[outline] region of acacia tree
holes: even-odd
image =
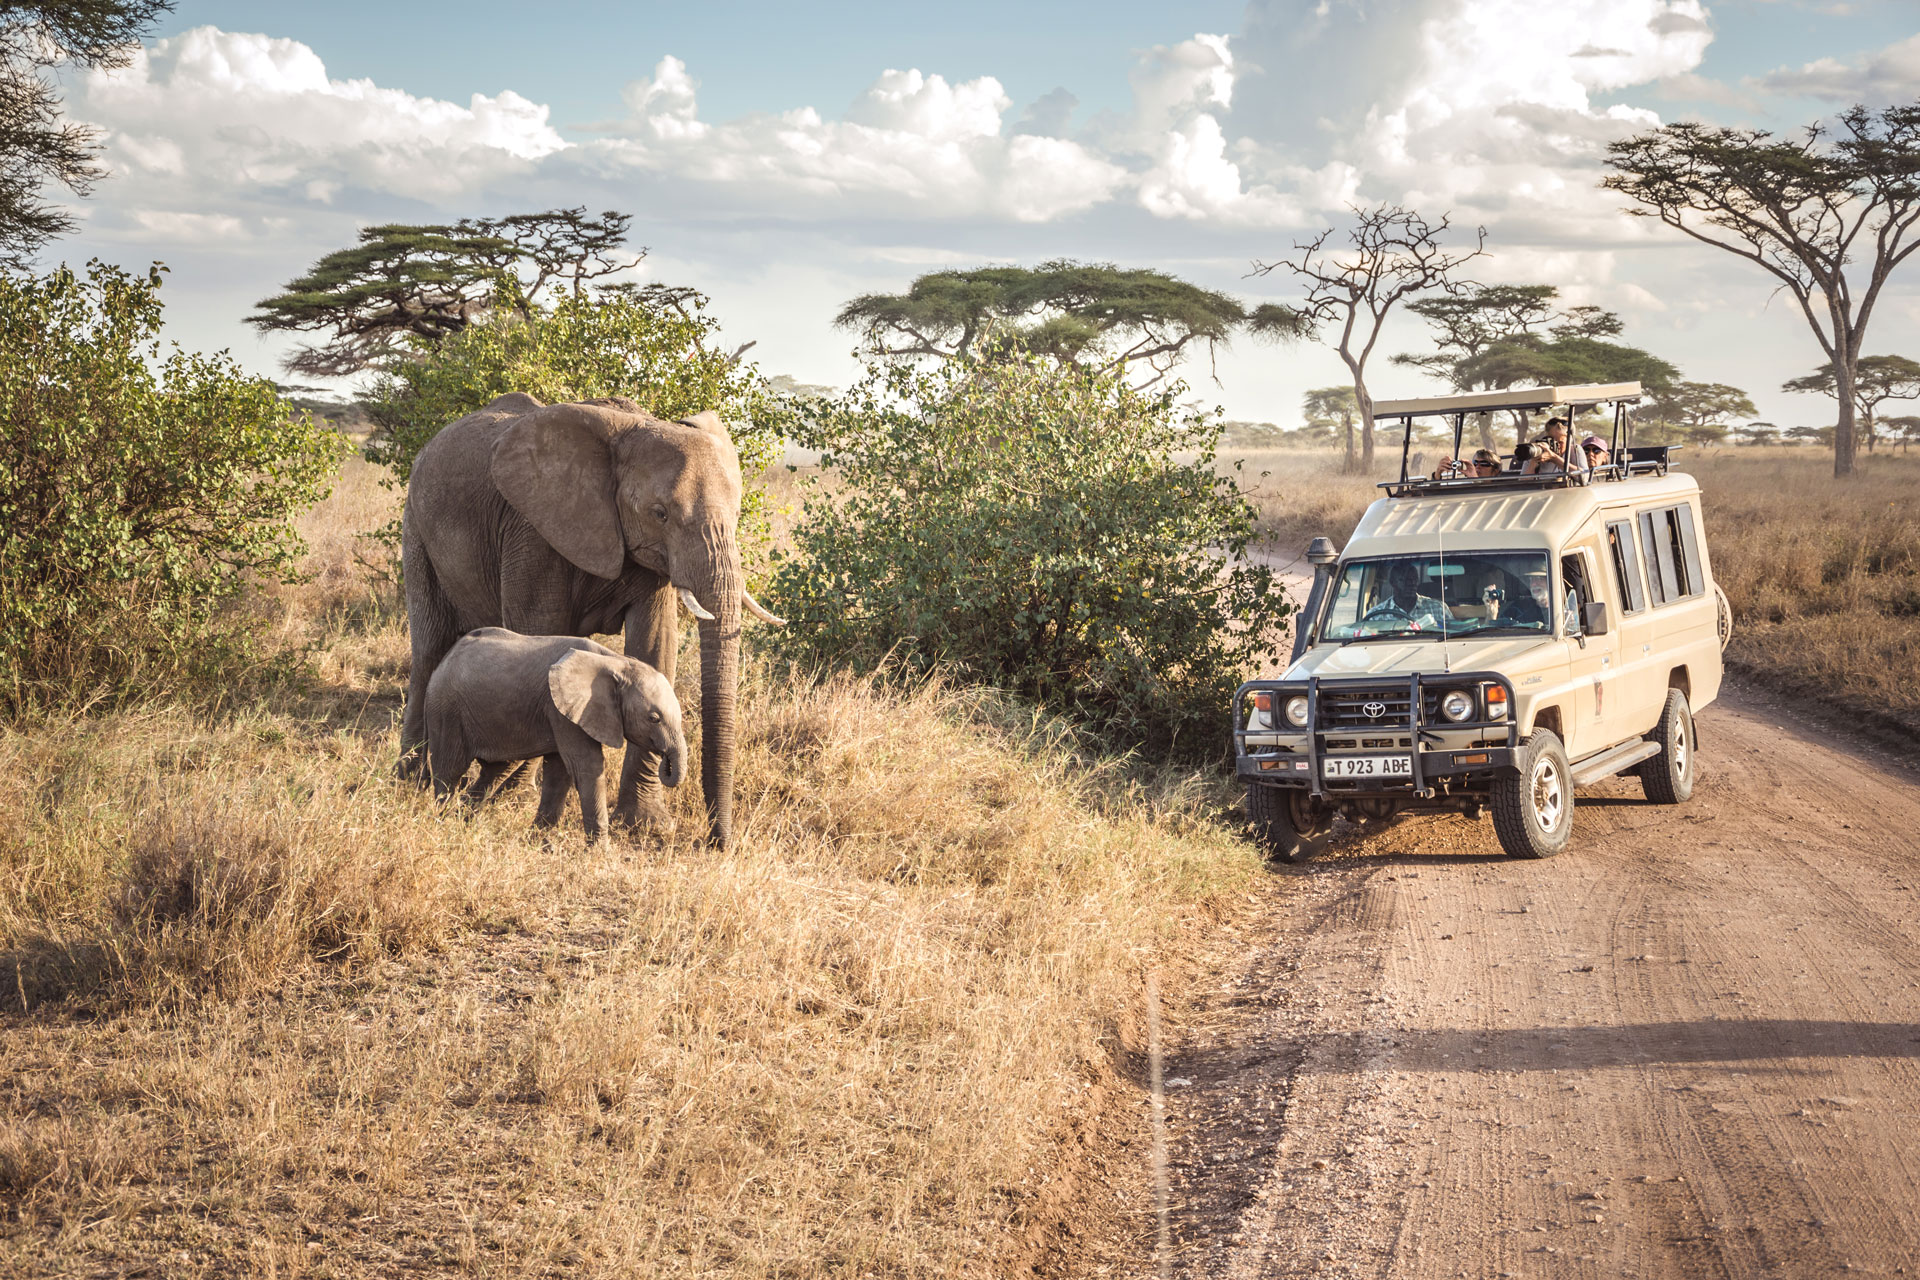
[[[144,33],[160,15],[173,9],[172,0],[8,0],[0,5],[0,267],[19,269],[46,241],[73,230],[73,217],[47,202],[43,193],[49,185],[63,186],[77,196],[85,196],[103,172],[98,163],[99,131],[61,120],[61,98],[48,73],[65,64],[94,68],[124,66]]]
[[[1854,369],[1853,402],[1870,453],[1876,447],[1879,406],[1889,399],[1920,399],[1920,363],[1904,356],[1865,356],[1856,361]],[[1834,364],[1829,362],[1811,374],[1785,382],[1781,390],[1796,393],[1817,393],[1838,398],[1838,385]]]
[[[282,363],[289,371],[307,376],[338,377],[365,371],[414,342],[437,343],[502,305],[527,313],[552,289],[564,287],[578,297],[595,281],[633,265],[646,253],[622,253],[631,216],[612,211],[589,217],[583,207],[439,225],[386,224],[362,229],[357,245],[325,255],[279,294],[261,301],[247,322],[262,331],[330,332],[326,341],[300,347]]]
[[[1294,256],[1269,262],[1255,261],[1252,274],[1264,276],[1284,267],[1306,283],[1306,298],[1298,308],[1267,305],[1256,310],[1251,327],[1258,334],[1287,339],[1316,331],[1329,322],[1339,325],[1335,348],[1351,373],[1362,440],[1361,469],[1372,471],[1375,446],[1371,397],[1366,386],[1366,369],[1387,316],[1397,304],[1416,295],[1437,290],[1453,293],[1463,286],[1452,275],[1462,264],[1484,253],[1485,227],[1479,228],[1476,248],[1470,252],[1446,250],[1440,240],[1450,227],[1450,215],[1431,223],[1416,212],[1387,203],[1371,209],[1354,208],[1355,221],[1344,246],[1328,248],[1336,230],[1330,228],[1307,242],[1294,244]]]
[[[1814,124],[1797,138],[1777,139],[1767,131],[1678,122],[1610,144],[1607,163],[1614,171],[1602,183],[1642,206],[1628,212],[1658,219],[1701,242],[1743,258],[1775,277],[1794,299],[1834,370],[1839,419],[1834,434],[1834,474],[1848,476],[1855,469],[1856,368],[1872,314],[1890,275],[1920,244],[1920,101],[1872,112],[1860,105],[1843,112],[1831,126]]]
[[[834,320],[837,326],[859,332],[871,354],[886,358],[930,357],[942,360],[997,359],[1022,351],[1107,372],[1138,368],[1146,371],[1141,388],[1163,382],[1193,345],[1204,346],[1210,356],[1250,319],[1240,301],[1153,269],[1123,269],[1111,263],[1080,263],[1060,258],[1032,268],[1010,266],[934,272],[919,276],[903,294],[865,294],[848,301]]]
[[[1678,381],[1656,395],[1636,414],[1637,436],[1643,431],[1649,443],[1658,443],[1661,436],[1674,436],[1691,443],[1713,443],[1724,439],[1733,428],[1732,421],[1737,418],[1750,418],[1757,410],[1749,397],[1741,389],[1725,384]]]
[[[1494,389],[1493,384],[1480,381],[1479,364],[1490,350],[1534,338],[1540,328],[1556,318],[1551,306],[1559,291],[1551,285],[1482,285],[1464,282],[1456,292],[1418,299],[1408,304],[1408,311],[1425,319],[1436,332],[1434,353],[1427,355],[1397,354],[1392,363],[1418,368],[1445,379],[1458,392]],[[1475,415],[1482,447],[1496,448],[1490,415]],[[1525,411],[1513,411],[1515,430],[1525,433]]]
[[[1344,444],[1343,470],[1350,473],[1358,470],[1355,442],[1355,417],[1358,409],[1353,387],[1342,385],[1309,390],[1303,397],[1302,408],[1310,427],[1322,423],[1339,426]]]

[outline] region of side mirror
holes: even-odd
[[[1590,601],[1583,606],[1582,615],[1583,628],[1586,634],[1598,636],[1608,634],[1610,627],[1607,604],[1603,601]]]

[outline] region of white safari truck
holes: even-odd
[[[1343,550],[1318,537],[1307,552],[1316,576],[1297,628],[1291,664],[1279,678],[1251,680],[1236,694],[1233,721],[1237,768],[1254,828],[1271,856],[1291,861],[1303,838],[1326,830],[1335,815],[1382,819],[1400,811],[1489,812],[1501,847],[1512,856],[1543,858],[1563,851],[1572,836],[1576,789],[1620,773],[1636,773],[1650,802],[1675,805],[1690,797],[1697,765],[1693,712],[1715,700],[1731,615],[1712,578],[1697,482],[1672,468],[1670,448],[1633,446],[1630,411],[1642,388],[1628,384],[1524,389],[1377,403],[1375,419],[1404,421],[1401,475],[1368,510]],[[1456,458],[1469,422],[1479,415],[1544,409],[1569,413],[1575,443],[1599,426],[1611,444],[1603,464],[1528,471],[1505,457],[1498,473],[1435,480],[1407,474],[1414,421],[1439,416],[1451,430]]]

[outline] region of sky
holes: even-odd
[[[1606,142],[1678,118],[1792,131],[1847,105],[1920,99],[1920,0],[1301,0],[905,5],[562,3],[220,0],[181,0],[128,68],[70,78],[68,113],[103,130],[110,176],[76,210],[84,225],[45,258],[167,264],[168,336],[193,349],[227,348],[249,369],[273,375],[290,343],[242,324],[253,304],[374,222],[448,220],[578,205],[632,213],[638,276],[706,291],[732,345],[748,341],[763,373],[844,386],[857,375],[853,336],[830,324],[839,304],[861,292],[902,290],[923,271],[1064,257],[1158,268],[1254,302],[1298,298],[1284,272],[1256,278],[1250,268],[1327,227],[1345,228],[1349,207],[1392,200],[1488,233],[1474,280],[1556,284],[1565,301],[1618,311],[1630,342],[1673,360],[1688,379],[1739,385],[1781,426],[1831,422],[1819,398],[1781,394],[1779,383],[1821,362],[1807,325],[1760,271],[1625,212],[1598,184]],[[1237,418],[1295,425],[1303,391],[1346,380],[1340,360],[1322,345],[1267,346],[1244,342],[1184,369],[1194,397]],[[1873,322],[1868,351],[1920,355],[1920,268],[1909,267]],[[1424,326],[1405,316],[1390,324],[1368,378],[1376,397],[1438,390],[1384,357],[1425,348]]]

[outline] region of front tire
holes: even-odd
[[[1661,752],[1640,764],[1640,776],[1647,799],[1656,804],[1676,804],[1686,801],[1692,793],[1697,759],[1697,743],[1689,705],[1683,692],[1671,688],[1659,723],[1645,739],[1660,744]]]
[[[1571,836],[1574,801],[1574,791],[1568,758],[1559,737],[1547,729],[1537,729],[1520,750],[1515,774],[1495,778],[1491,791],[1492,813],[1495,829],[1503,850],[1511,857],[1539,859],[1555,856],[1567,847]]]
[[[1249,782],[1246,786],[1246,810],[1256,844],[1269,861],[1293,863],[1299,855],[1300,837],[1289,817],[1287,796],[1282,789]]]

